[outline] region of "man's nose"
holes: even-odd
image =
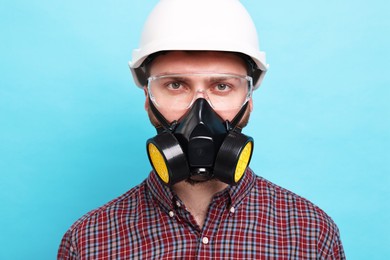
[[[199,88],[195,91],[194,96],[194,100],[198,99],[199,98],[203,98],[207,100],[209,99],[209,98],[205,89],[203,88]]]

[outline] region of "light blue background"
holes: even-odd
[[[143,109],[143,92],[134,86],[127,65],[132,49],[138,46],[138,37],[147,14],[157,1],[113,0],[82,1],[16,0],[0,2],[0,221],[0,259],[54,259],[62,235],[73,222],[85,213],[120,195],[143,180],[150,170],[145,151],[145,140],[155,134]],[[255,109],[245,133],[254,137],[256,147],[251,167],[260,175],[309,199],[326,211],[339,226],[346,253],[349,259],[389,259],[390,231],[389,187],[390,157],[389,147],[390,113],[389,47],[390,43],[390,2],[386,0],[363,1],[341,0],[261,1],[243,0],[257,24],[262,49],[266,51],[270,69],[261,88],[254,95]]]

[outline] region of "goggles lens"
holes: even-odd
[[[153,103],[158,107],[175,110],[182,109],[188,109],[198,97],[202,97],[206,99],[215,110],[224,111],[240,108],[248,101],[251,96],[253,88],[252,78],[249,76],[243,76],[231,74],[218,74],[203,73],[199,74],[173,74],[157,76],[152,76],[148,78],[148,89],[149,95]]]

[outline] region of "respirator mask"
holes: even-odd
[[[195,98],[189,95],[188,101],[183,102],[190,105],[186,112],[179,120],[169,123],[159,111],[158,106],[165,105],[159,95],[159,88],[165,85],[154,77],[149,78],[148,90],[150,110],[160,124],[156,128],[158,134],[154,137],[147,140],[147,153],[153,169],[163,183],[169,186],[187,179],[197,182],[206,181],[215,178],[230,185],[236,185],[242,178],[250,161],[253,149],[253,139],[241,133],[241,129],[238,125],[246,112],[251,92],[251,81],[245,82],[251,79],[248,75],[243,82],[248,90],[239,110],[231,122],[222,119],[215,111],[212,106],[218,102],[216,95],[223,95],[210,92],[204,93],[205,98]],[[182,91],[171,97],[165,92],[163,97],[170,101],[171,105],[178,107],[184,99],[184,92]],[[228,103],[226,96],[220,100],[224,106],[232,106],[232,102]],[[236,79],[229,87],[229,91],[238,84]],[[218,85],[220,89],[226,90],[225,83]],[[177,87],[182,88],[184,84],[180,83]]]

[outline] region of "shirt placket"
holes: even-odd
[[[223,225],[224,221],[229,214],[229,210],[230,200],[228,192],[224,192],[224,193],[217,196],[213,200],[209,207],[208,212],[203,228],[200,232],[198,238],[197,259],[216,258],[215,245],[215,238],[221,225]]]
[[[182,222],[185,225],[190,229],[191,233],[198,235],[201,231],[194,218],[192,215],[181,201],[180,199],[176,197],[173,202],[174,206],[170,214],[174,214],[176,213],[178,221]]]
[[[204,259],[207,257],[211,257],[215,256],[214,247],[214,238],[218,230],[224,219],[232,213],[232,208],[228,206],[230,201],[228,192],[215,198],[212,202],[209,207],[208,214],[205,221],[204,225],[202,229],[198,226],[194,218],[190,212],[186,209],[185,205],[181,202],[179,198],[174,199],[172,208],[168,213],[171,218],[181,223],[189,232],[193,234],[196,239],[196,253],[193,259]]]

